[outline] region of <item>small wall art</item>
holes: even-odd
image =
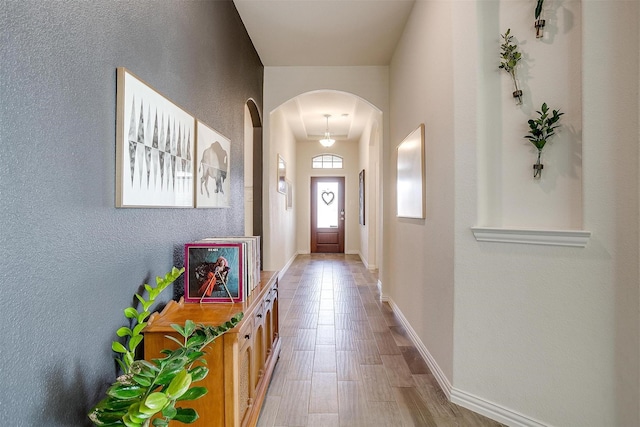
[[[286,182],[286,208],[287,210],[292,209],[293,203],[293,185],[291,181],[287,179]]]
[[[193,162],[195,131],[195,118],[124,68],[120,67],[117,71],[116,166],[116,207],[193,207]]]
[[[197,122],[196,169],[195,199],[197,208],[230,208],[230,150],[231,146],[230,140],[198,120]]]
[[[359,174],[359,225],[365,225],[365,170],[363,169]]]
[[[424,124],[420,124],[418,128],[409,134],[397,147],[397,217],[425,219],[425,197]]]
[[[277,191],[283,194],[286,194],[286,164],[283,158],[278,153],[277,164]]]

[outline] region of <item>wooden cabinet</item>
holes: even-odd
[[[199,400],[180,402],[180,406],[195,408],[200,418],[191,426],[210,427],[238,427],[255,426],[279,355],[280,345],[278,330],[278,281],[276,272],[262,272],[259,285],[245,302],[206,304],[170,302],[162,312],[152,315],[144,331],[144,343],[145,359],[150,360],[161,356],[160,350],[167,348],[172,349],[177,346],[166,335],[177,336],[170,324],[183,324],[189,319],[199,324],[214,325],[222,324],[240,311],[244,312],[244,318],[237,326],[220,337],[209,346],[205,358],[209,372],[206,378],[196,385],[206,386],[209,392]],[[184,424],[172,423],[178,426]]]

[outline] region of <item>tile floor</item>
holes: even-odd
[[[321,254],[298,256],[279,284],[280,335],[282,340],[282,350],[258,422],[258,427],[313,426],[351,426],[366,427],[389,426],[486,426],[496,427],[500,424],[449,402],[388,304],[379,302],[376,273],[366,269],[357,256]]]

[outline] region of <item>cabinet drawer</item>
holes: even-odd
[[[252,318],[245,318],[242,326],[238,333],[238,344],[239,348],[243,348],[247,342],[253,338],[254,328],[254,323]]]

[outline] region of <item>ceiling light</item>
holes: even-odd
[[[335,139],[332,139],[329,130],[329,126],[328,122],[331,115],[327,114],[325,114],[326,120],[326,130],[324,136],[324,138],[319,140],[319,141],[324,147],[328,147],[332,146],[335,142]]]

